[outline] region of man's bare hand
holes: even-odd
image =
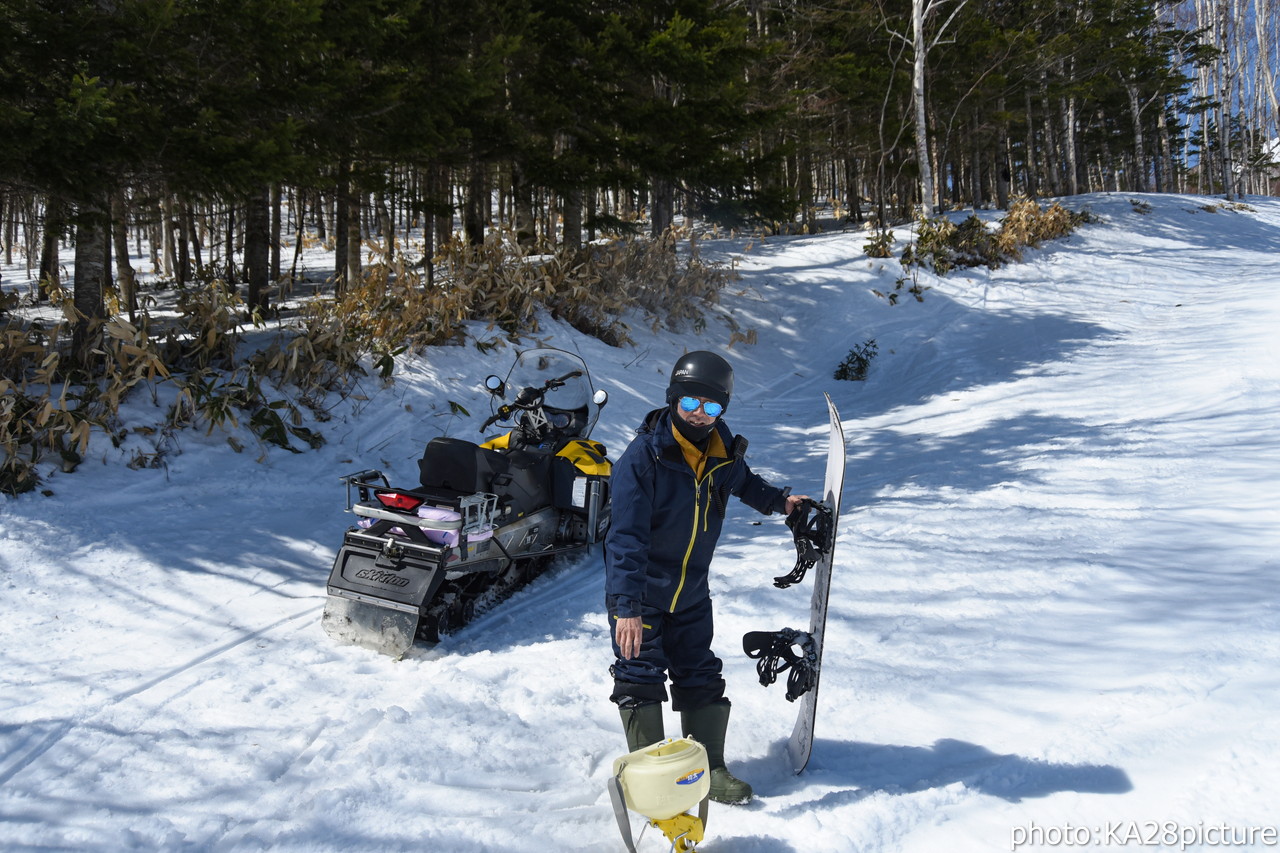
[[[799,495],[791,494],[786,497],[786,503],[785,514],[789,515],[794,512],[798,505],[803,501],[809,499],[809,496],[805,495]]]
[[[643,626],[641,616],[633,617],[617,618],[615,624],[615,639],[623,659],[630,659],[638,656],[642,640]]]

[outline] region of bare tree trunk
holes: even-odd
[[[1076,127],[1076,97],[1072,95],[1064,100],[1064,141],[1063,146],[1065,151],[1069,195],[1079,195],[1079,168],[1077,154]]]
[[[172,194],[166,189],[162,195],[161,202],[161,222],[162,262],[164,271],[167,276],[176,277],[178,268],[177,249],[175,242],[175,234],[179,229],[175,212],[175,206]]]
[[[190,281],[195,271],[203,269],[202,250],[199,235],[196,228],[193,211],[188,203],[180,201],[178,213],[179,217],[178,280],[180,287]]]
[[[454,220],[456,208],[454,201],[454,190],[451,170],[445,166],[436,166],[433,171],[433,195],[443,207],[440,214],[434,217],[436,233],[436,250],[452,242],[454,234]]]
[[[1280,134],[1280,83],[1277,79],[1277,70],[1280,66],[1280,34],[1275,31],[1280,20],[1272,0],[1257,0],[1254,17],[1255,35],[1254,42],[1258,47],[1259,54],[1256,60],[1258,79],[1253,89],[1263,101],[1256,113],[1256,121],[1263,130],[1263,137],[1269,143]],[[1267,194],[1271,193],[1272,170],[1268,168],[1265,177],[1266,186],[1261,191]]]
[[[970,155],[969,176],[971,200],[975,211],[982,207],[985,202],[984,189],[982,178],[982,150],[979,142],[978,119],[975,114],[970,120]]]
[[[236,215],[236,207],[231,204],[228,209],[226,221],[227,226],[224,244],[225,248],[225,280],[228,285],[234,285],[238,280],[237,268],[235,264],[236,232],[239,225]]]
[[[349,265],[348,259],[349,251],[349,230],[347,221],[350,214],[350,206],[348,201],[350,177],[350,167],[347,161],[343,160],[338,165],[335,199],[335,214],[333,231],[335,244],[334,277],[336,294],[340,295],[344,292],[348,283]]]
[[[1228,51],[1224,49],[1217,61],[1219,101],[1219,142],[1221,150],[1221,175],[1226,200],[1233,200],[1234,196],[1230,150],[1231,144],[1230,132],[1231,120],[1230,108],[1232,83],[1229,65]],[[1225,48],[1227,29],[1229,25],[1227,4],[1222,1],[1217,43]]]
[[[658,239],[674,224],[674,196],[673,187],[670,181],[664,178],[653,178],[651,185],[651,233],[654,239]]]
[[[325,194],[319,191],[309,194],[311,198],[311,208],[317,239],[323,243],[327,243],[329,233]]]
[[[1039,192],[1037,167],[1037,147],[1035,143],[1034,120],[1030,88],[1025,93],[1026,133],[1026,150],[1024,167],[1025,183],[1024,191],[1028,197],[1035,197]]]
[[[273,282],[278,282],[281,276],[282,266],[281,250],[282,244],[282,188],[280,183],[276,182],[271,186],[270,215],[270,266],[269,279]]]
[[[930,158],[925,95],[925,64],[927,53],[924,30],[925,0],[912,0],[912,48],[913,52],[912,95],[916,136],[916,154],[920,175],[921,215],[925,218],[933,217],[934,182]]]
[[[1101,178],[1103,191],[1112,192],[1120,191],[1115,167],[1116,161],[1110,150],[1110,146],[1105,137],[1100,140],[1102,171]],[[1100,124],[1105,124],[1106,118],[1100,111],[1097,117]]]
[[[393,211],[394,197],[379,192],[376,203],[376,211],[378,219],[378,230],[383,241],[384,251],[384,261],[389,267],[394,263],[396,252],[396,232],[395,217]]]
[[[1158,154],[1156,158],[1155,192],[1160,193],[1168,192],[1170,188],[1170,180],[1173,168],[1171,142],[1169,136],[1169,129],[1164,106],[1163,103],[1157,116],[1158,140]]]
[[[524,174],[523,169],[519,163],[513,163],[512,168],[512,189],[513,224],[517,242],[523,251],[531,251],[537,242],[536,225],[533,202],[532,188]]]
[[[813,174],[813,164],[811,154],[811,144],[807,133],[803,132],[799,134],[797,155],[794,159],[796,196],[800,207],[802,233],[811,233],[815,230],[814,213],[816,202]]]
[[[363,235],[362,222],[363,194],[359,192],[356,182],[352,181],[348,185],[349,189],[346,202],[349,206],[347,218],[347,285],[358,287],[363,283],[362,248]]]
[[[4,245],[4,263],[11,266],[13,262],[13,243],[16,237],[15,218],[14,211],[17,205],[16,199],[9,199],[6,193],[0,193],[0,224],[3,232],[0,238]]]
[[[250,194],[246,200],[245,248],[244,252],[246,276],[248,283],[248,311],[265,313],[268,307],[268,291],[271,278],[271,188],[264,186]]]
[[[93,350],[99,343],[100,322],[105,318],[104,293],[107,273],[106,266],[109,249],[107,219],[103,203],[92,201],[81,205],[76,217],[74,287],[73,302],[78,315],[73,334],[73,360],[79,366],[86,369],[91,363]]]
[[[1043,137],[1044,141],[1042,148],[1045,154],[1044,163],[1044,174],[1049,196],[1061,195],[1062,164],[1065,158],[1061,154],[1060,146],[1054,126],[1053,117],[1048,98],[1048,72],[1042,72],[1040,86],[1040,112],[1042,116]]]
[[[1242,139],[1236,141],[1236,147],[1241,149],[1241,156],[1236,159],[1236,166],[1232,173],[1235,180],[1233,189],[1236,194],[1248,194],[1253,172],[1252,154],[1259,149],[1255,114],[1250,104],[1245,101],[1248,86],[1242,84],[1252,62],[1250,55],[1256,55],[1257,48],[1249,43],[1247,18],[1252,6],[1251,0],[1227,0],[1229,6],[1231,51],[1232,60],[1230,64],[1234,107],[1229,114],[1238,117]]]
[[[59,244],[62,232],[65,226],[63,201],[56,195],[50,195],[46,201],[42,245],[38,281],[39,301],[48,301],[50,292],[60,284]]]
[[[445,168],[432,163],[426,166],[422,181],[422,192],[425,197],[426,217],[422,227],[424,243],[424,262],[426,269],[426,284],[429,288],[435,286],[435,255],[447,238],[441,236],[441,225],[447,220],[451,220],[451,208],[447,203],[448,174]]]
[[[488,185],[485,164],[477,160],[473,160],[469,169],[464,207],[463,228],[467,241],[471,245],[481,245],[484,241],[487,204],[486,198]]]
[[[1133,190],[1137,192],[1148,192],[1145,141],[1141,116],[1142,108],[1136,83],[1130,80],[1125,80],[1124,85],[1130,108],[1134,138],[1133,155],[1135,159],[1133,171]]]
[[[862,181],[860,165],[866,162],[847,154],[843,159],[845,194],[849,210],[848,217],[851,221],[861,223],[864,218],[862,207]]]
[[[573,189],[563,196],[563,220],[562,245],[567,249],[575,251],[581,248],[583,235],[583,215],[582,192],[578,189]]]
[[[1008,132],[1008,126],[1007,122],[1000,122],[994,167],[996,185],[997,207],[1002,210],[1007,210],[1009,206],[1011,173],[1011,166],[1012,162]],[[1003,115],[1006,105],[1005,100],[1002,96],[998,101],[998,111]]]
[[[587,192],[585,199],[586,238],[588,242],[593,242],[597,239],[596,223],[597,217],[598,191],[594,188]]]
[[[111,226],[117,279],[130,322],[136,322],[137,299],[136,294],[136,277],[130,262],[128,242],[128,215],[127,206],[123,190],[118,190],[111,195]]]

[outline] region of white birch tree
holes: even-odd
[[[968,0],[912,0],[912,30],[910,42],[913,58],[912,87],[912,97],[916,135],[916,154],[920,173],[921,215],[927,219],[933,215],[936,196],[936,188],[931,164],[926,93],[926,67],[928,52],[939,44],[953,21],[966,4]],[[946,20],[931,37],[925,33],[928,20],[934,17],[940,8],[953,1],[955,6]]]

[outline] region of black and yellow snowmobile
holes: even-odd
[[[420,482],[411,488],[392,487],[381,470],[367,470],[345,476],[348,509],[359,521],[347,530],[329,576],[322,625],[332,638],[400,658],[418,641],[428,645],[466,624],[478,610],[497,602],[539,574],[555,556],[577,554],[604,537],[610,518],[609,477],[611,465],[603,445],[588,438],[608,395],[593,389],[585,363],[576,354],[543,347],[521,352],[506,377],[490,376],[484,381],[493,401],[493,414],[480,428],[481,433],[497,422],[514,422],[511,431],[481,444],[458,438],[432,438],[419,462]]]

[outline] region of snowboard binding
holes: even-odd
[[[803,580],[809,570],[832,549],[834,527],[832,510],[822,503],[806,498],[787,516],[786,524],[792,531],[797,554],[797,562],[792,571],[786,575],[774,578],[774,587],[785,589]]]
[[[788,671],[786,699],[793,702],[814,687],[817,681],[818,661],[815,642],[811,634],[786,628],[776,632],[756,631],[746,633],[743,638],[743,647],[747,656],[757,661],[757,672],[761,686],[767,686],[775,682],[779,674]]]

